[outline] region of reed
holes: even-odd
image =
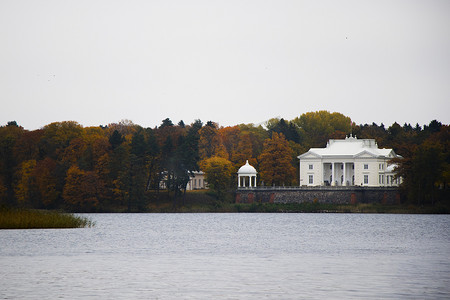
[[[88,218],[77,216],[70,214],[53,211],[18,209],[0,209],[0,229],[33,229],[56,228],[77,228],[92,227],[96,224]]]

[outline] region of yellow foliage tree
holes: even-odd
[[[20,205],[25,205],[30,204],[31,200],[30,194],[32,189],[33,171],[36,166],[36,160],[29,160],[25,161],[21,164],[21,168],[19,172],[19,176],[18,182],[15,187],[15,195],[17,200]]]
[[[233,168],[232,163],[228,160],[224,158],[215,156],[204,160],[202,166],[202,170],[205,172],[206,180],[208,183],[209,187],[217,192],[217,196],[219,199],[223,199],[224,193],[231,185],[231,177]]]
[[[329,138],[337,131],[341,132],[345,135],[351,133],[351,119],[338,112],[331,113],[327,111],[319,111],[315,112],[310,112],[302,114],[300,117],[295,118],[292,122],[298,126],[301,133],[304,138],[303,143],[307,148],[314,147],[324,147]]]

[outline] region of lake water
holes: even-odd
[[[85,214],[97,223],[95,228],[39,230],[0,230],[0,299],[249,299],[450,299],[450,215],[326,214]]]

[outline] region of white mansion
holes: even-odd
[[[393,169],[395,165],[389,164],[390,160],[401,156],[397,155],[392,149],[379,149],[377,144],[374,139],[359,139],[351,136],[341,140],[329,140],[327,144],[326,148],[312,148],[307,152],[299,156],[300,164],[300,186],[321,186],[325,185],[340,186],[368,186],[372,187],[389,186],[398,186],[400,182],[395,176]]]

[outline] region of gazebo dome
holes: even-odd
[[[237,173],[240,175],[256,175],[257,173],[256,169],[248,163],[248,160],[247,160],[245,165],[241,166]]]

